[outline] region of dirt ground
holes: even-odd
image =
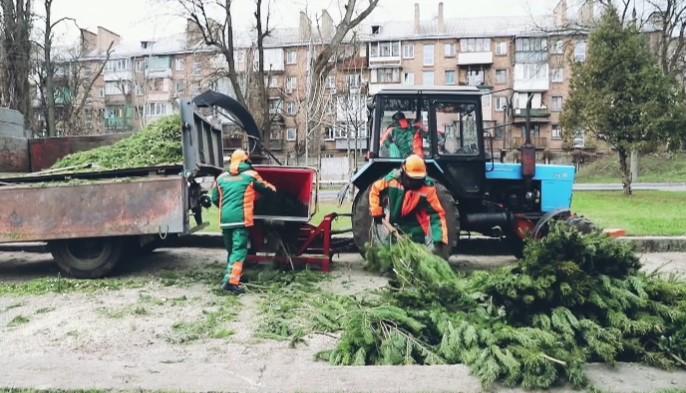
[[[259,304],[261,295],[253,292],[236,299],[221,296],[210,290],[219,284],[224,254],[220,249],[162,249],[145,258],[130,261],[118,271],[118,279],[136,281],[121,290],[102,289],[33,295],[0,295],[0,387],[79,389],[91,388],[125,390],[277,392],[480,392],[482,387],[465,366],[335,367],[314,360],[315,353],[334,346],[335,338],[325,335],[308,336],[305,344],[291,348],[287,342],[259,339],[254,333],[260,317]],[[599,365],[589,365],[588,375],[595,386],[606,391],[627,392],[648,392],[668,388],[686,388],[686,372],[668,372],[635,365],[620,365],[612,369]],[[26,283],[58,274],[49,254],[0,252],[0,286]],[[386,279],[364,272],[358,255],[344,255],[338,259],[331,279],[320,284],[325,290],[352,294],[385,285]],[[686,254],[668,253],[643,255],[645,269],[686,274]],[[452,261],[464,270],[492,268],[514,262],[512,258],[504,256],[473,257],[457,257]],[[193,324],[200,320],[213,320],[234,310],[239,314],[208,336],[198,333]],[[189,276],[204,278],[195,280],[183,280]],[[216,272],[216,285],[211,283]],[[240,301],[239,307],[230,302]]]

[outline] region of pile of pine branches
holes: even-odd
[[[391,246],[372,247],[367,251],[369,268],[392,275],[390,287],[375,303],[359,303],[338,320],[342,333],[337,348],[319,355],[337,365],[396,364],[467,364],[486,386],[498,381],[508,385],[529,388],[545,388],[565,382],[582,387],[586,381],[582,365],[588,362],[640,362],[664,368],[684,367],[686,355],[686,283],[677,280],[639,272],[640,262],[630,248],[599,233],[585,235],[565,226],[558,226],[542,241],[528,244],[524,261],[517,266],[466,275],[455,273],[448,263],[402,236]]]
[[[52,169],[67,169],[82,168],[98,170],[112,169],[138,168],[168,164],[177,164],[183,161],[181,121],[178,116],[169,116],[149,125],[139,132],[110,146],[104,146],[90,150],[74,153],[63,158],[53,165]]]

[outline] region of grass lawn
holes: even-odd
[[[646,182],[650,183],[659,182],[686,182],[686,153],[675,154],[670,155],[662,154],[650,154],[641,156],[639,160],[639,182]],[[580,168],[577,178],[577,182],[582,183],[621,183],[621,175],[619,169],[618,159],[616,154],[611,154],[601,159]]]
[[[575,192],[573,203],[573,211],[590,219],[597,225],[603,228],[622,228],[628,231],[628,235],[686,235],[686,193],[651,191],[637,191],[630,197],[626,197],[620,192]]]
[[[310,222],[314,225],[320,224],[324,216],[330,213],[335,212],[342,214],[349,214],[351,211],[351,203],[344,203],[340,208],[337,202],[327,202],[329,201],[319,203],[319,209]],[[219,223],[219,213],[217,208],[213,207],[210,209],[203,209],[203,220],[209,223],[209,226],[203,230],[205,231],[210,232],[220,232]],[[349,217],[341,217],[334,221],[334,229],[338,230],[351,229],[351,222]]]

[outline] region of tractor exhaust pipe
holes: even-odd
[[[526,109],[525,138],[525,143],[520,148],[521,166],[522,176],[524,180],[526,189],[531,190],[531,183],[536,171],[536,148],[531,139],[531,111],[533,95],[530,91],[528,94]]]

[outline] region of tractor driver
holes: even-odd
[[[424,160],[417,155],[410,155],[404,162],[401,169],[395,169],[382,179],[374,183],[371,189],[369,200],[370,206],[370,212],[376,224],[380,224],[385,214],[382,200],[387,196],[390,223],[396,226],[404,233],[411,237],[417,243],[427,244],[429,238],[436,250],[448,245],[448,237],[446,215],[445,211],[440,202],[434,180],[427,177],[427,169]]]
[[[393,122],[381,136],[380,144],[389,151],[389,158],[405,158],[413,154],[423,155],[423,148],[421,144],[416,143],[416,135],[418,131],[410,122],[402,111],[397,111],[392,117]],[[416,151],[419,145],[421,151]]]
[[[261,178],[259,174],[254,170],[247,154],[244,150],[238,149],[231,156],[229,170],[218,177],[212,192],[212,202],[220,209],[220,224],[223,234],[224,243],[228,253],[226,272],[222,282],[222,289],[238,295],[244,291],[240,283],[243,266],[248,254],[249,228],[253,226],[255,191],[262,193],[276,191],[275,187]]]

